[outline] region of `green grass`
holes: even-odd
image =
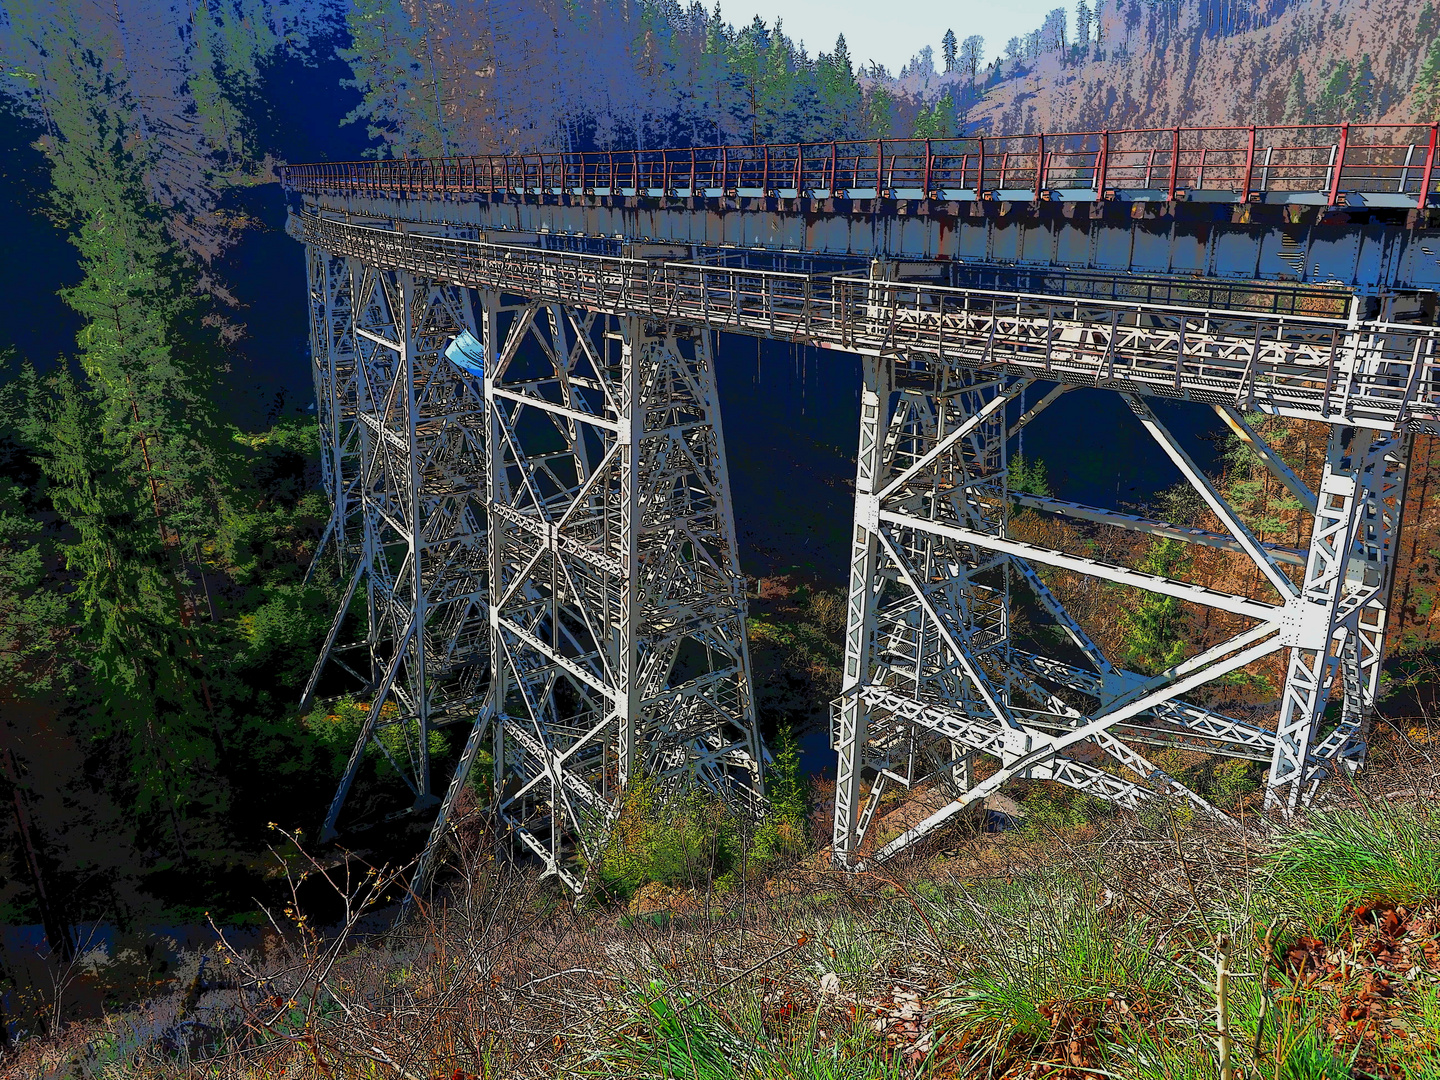
[[[1400,1071],[1405,1080],[1440,1080],[1440,983],[1417,987],[1411,999],[1415,1011],[1410,1018],[1411,1038],[1403,1051],[1392,1051],[1386,1056]]]
[[[1133,1032],[1124,1045],[1109,1047],[1106,1073],[1124,1080],[1219,1080],[1219,1063],[1210,1048],[1198,1045],[1194,1030],[1181,1030],[1156,1034],[1139,1029]]]
[[[618,1004],[622,1018],[615,1035],[577,1067],[577,1075],[591,1077],[623,1077],[627,1080],[902,1080],[910,1080],[916,1073],[888,1055],[880,1041],[863,1028],[826,1022],[817,1011],[791,1018],[788,1023],[778,1023],[773,1015],[767,1025],[761,1001],[739,996],[724,1009],[654,981],[646,987],[632,987]]]
[[[1110,917],[1095,901],[1096,890],[1040,878],[974,890],[972,903],[952,909],[970,924],[964,931],[963,970],[941,1000],[939,1022],[945,1045],[963,1054],[972,1070],[997,1070],[1015,1055],[1032,1053],[1058,1037],[1063,1042],[1071,1031],[1099,1034],[1131,1012],[1155,1013],[1174,993],[1182,971],[1171,962],[1165,945],[1135,920]]]
[[[1358,807],[1311,812],[1300,826],[1282,835],[1267,861],[1271,874],[1269,894],[1278,911],[1320,931],[1334,931],[1345,924],[1358,906],[1378,904],[1414,905],[1440,897],[1440,814],[1423,804],[1370,801]]]

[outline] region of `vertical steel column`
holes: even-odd
[[[406,669],[410,676],[412,699],[410,703],[418,726],[417,759],[412,762],[414,768],[416,807],[422,807],[434,801],[430,786],[429,746],[431,730],[431,707],[426,668],[426,626],[429,614],[429,599],[426,588],[427,576],[434,578],[426,542],[423,463],[419,427],[427,418],[422,418],[417,400],[417,384],[426,376],[416,358],[422,347],[416,336],[424,330],[415,324],[423,317],[423,299],[417,298],[414,277],[403,272],[399,277],[401,303],[405,314],[400,362],[402,372],[408,446],[408,482],[407,501],[409,533],[407,537],[412,611],[416,632],[410,637]]]
[[[929,785],[942,795],[942,806],[876,854],[891,855],[932,830],[959,809],[972,779],[970,756],[975,748],[1002,749],[1006,730],[1023,737],[1008,709],[1009,563],[943,535],[943,528],[962,527],[1000,538],[1005,530],[1005,406],[1030,384],[1026,379],[1007,385],[941,364],[894,373],[892,362],[866,359],[843,688],[836,702],[838,756],[834,856],[839,865],[854,865],[883,790],[892,784],[912,789]],[[862,809],[861,778],[868,769],[875,777]]]
[[[893,391],[893,363],[887,359],[868,356],[863,358],[863,386],[861,394],[855,506],[848,592],[844,666],[836,747],[838,754],[833,850],[838,865],[847,866],[853,861],[860,839],[860,787],[864,751],[868,735],[867,722],[868,710],[859,690],[871,677],[874,648],[876,582],[879,552],[877,488],[883,474],[882,438],[889,425],[890,401]],[[872,791],[872,805],[879,793]]]
[[[357,409],[357,354],[353,312],[355,277],[361,269],[351,260],[336,256],[315,245],[306,245],[306,255],[310,312],[310,345],[318,424],[320,431],[322,481],[332,509],[304,580],[308,585],[324,562],[327,549],[334,545],[338,581],[345,582],[343,599],[302,695],[299,709],[308,709],[320,677],[330,659],[345,613],[365,567],[357,541],[362,530],[359,518],[359,481],[360,463]]]
[[[1321,778],[1363,760],[1365,726],[1372,715],[1384,648],[1384,633],[1394,568],[1394,544],[1411,445],[1410,435],[1336,426],[1331,429],[1300,600],[1291,607],[1287,623],[1290,651],[1266,796],[1266,806],[1290,813],[1309,800]],[[1325,709],[1338,677],[1345,699],[1339,724],[1327,732],[1323,729]]]
[[[622,320],[619,341],[612,338],[606,343],[619,350],[617,447],[619,484],[618,495],[619,523],[618,549],[625,571],[619,583],[618,608],[613,614],[611,647],[616,686],[613,700],[618,784],[623,790],[635,776],[637,724],[641,699],[639,642],[641,635],[639,594],[640,582],[639,535],[641,527],[640,498],[641,442],[645,420],[641,383],[641,365],[635,349],[643,346],[644,329],[640,319],[629,317]]]

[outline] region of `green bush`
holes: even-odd
[[[1181,602],[1174,597],[1146,592],[1121,609],[1121,619],[1126,629],[1125,654],[1143,673],[1157,673],[1178,663],[1185,658],[1190,619]],[[1191,563],[1184,543],[1173,539],[1157,538],[1136,569],[1164,577],[1180,577]]]
[[[335,600],[324,590],[313,586],[283,584],[262,589],[263,600],[253,611],[240,617],[238,627],[245,646],[238,662],[250,669],[265,672],[277,688],[297,692],[304,686],[334,615]]]
[[[811,808],[805,779],[800,770],[799,747],[792,732],[783,728],[777,740],[777,751],[767,771],[768,810],[758,822],[750,819],[712,794],[697,791],[673,792],[648,779],[631,786],[601,858],[598,875],[602,891],[614,901],[627,901],[646,884],[655,883],[673,888],[714,888],[722,893],[779,863],[803,856],[810,848],[807,824]]]
[[[1049,483],[1048,470],[1044,460],[1037,459],[1032,462],[1018,454],[1010,458],[1008,466],[1008,486],[1010,491],[1032,494],[1036,496],[1047,497],[1053,494]]]
[[[1024,816],[1020,827],[1026,835],[1038,837],[1053,837],[1056,832],[1066,832],[1082,827],[1098,816],[1112,812],[1112,804],[1056,784],[1037,784],[1023,797]]]
[[[798,858],[809,851],[808,821],[811,808],[807,785],[801,772],[799,746],[792,730],[787,727],[781,730],[777,739],[774,759],[767,771],[768,811],[757,827],[748,854],[748,862],[757,869],[781,860]]]
[[[326,706],[318,708],[303,719],[304,727],[330,755],[332,773],[337,776],[342,772],[370,710],[370,702],[359,702],[348,696]],[[387,722],[377,727],[378,740],[397,761],[405,761],[409,755],[405,744],[416,739],[416,723],[413,719],[400,723],[391,723],[400,713],[395,702],[386,702],[382,709],[381,720]],[[383,777],[396,775],[394,768],[372,742],[366,751],[376,762],[377,774]],[[448,748],[444,733],[431,730],[427,746],[432,757],[444,754]]]
[[[602,892],[617,901],[626,901],[644,885],[654,882],[674,888],[699,888],[732,869],[743,846],[736,815],[715,797],[699,792],[676,793],[665,790],[653,780],[645,779],[630,786],[601,858],[598,877]]]

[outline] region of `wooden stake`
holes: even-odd
[[[1234,1071],[1232,1061],[1232,1042],[1230,1033],[1228,992],[1229,988],[1230,965],[1233,949],[1231,937],[1222,934],[1217,937],[1216,979],[1215,988],[1217,1007],[1217,1045],[1219,1061],[1220,1080],[1234,1080]]]

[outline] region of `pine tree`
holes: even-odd
[[[1306,91],[1303,71],[1297,67],[1291,78],[1284,107],[1283,120],[1288,123],[1301,124],[1308,123],[1310,110]]]
[[[17,373],[8,369],[8,363],[0,362],[0,375],[10,380],[0,385],[0,711],[10,702],[32,695],[66,689],[70,672],[68,649],[70,623],[68,602],[58,590],[47,587],[48,572],[55,559],[56,543],[37,519],[34,496],[10,477],[23,475],[31,469],[27,451],[40,430],[35,421],[33,405],[38,395],[38,378],[28,363]]]
[[[1427,0],[1417,20],[1416,31],[1416,39],[1422,42],[1435,33],[1437,26],[1436,12],[1432,2]]]
[[[391,155],[437,156],[443,153],[446,141],[443,134],[444,121],[421,55],[427,51],[426,41],[399,0],[356,0],[346,14],[353,47],[337,52],[349,64],[356,77],[351,84],[362,93],[362,101],[346,118],[346,122],[368,121],[368,134],[382,140]]]
[[[816,90],[819,103],[820,125],[816,135],[819,140],[852,138],[861,124],[862,93],[854,71],[844,34],[838,36],[834,52],[830,54],[820,54],[815,65]]]
[[[947,29],[942,39],[942,54],[945,74],[951,73],[956,67],[958,55],[957,39],[953,29]]]
[[[961,45],[960,52],[960,63],[970,82],[973,83],[983,57],[984,39],[978,35],[973,35],[966,38]]]
[[[1437,39],[1431,46],[1419,70],[1416,82],[1412,90],[1412,114],[1418,121],[1433,123],[1440,119],[1440,39]]]
[[[195,811],[212,814],[219,810],[222,792],[214,780],[217,748],[197,692],[200,677],[175,619],[176,589],[166,546],[155,530],[144,493],[130,480],[136,463],[134,449],[105,436],[103,395],[86,392],[63,372],[56,377],[42,460],[53,506],[75,535],[63,550],[67,568],[74,576],[81,658],[91,672],[97,699],[86,713],[92,737],[115,742],[131,779],[133,805],[141,817],[157,816],[168,825],[177,856],[188,859],[192,840],[185,820]]]
[[[1174,666],[1184,658],[1186,649],[1186,614],[1180,601],[1172,597],[1146,592],[1131,606],[1122,609],[1122,618],[1127,630],[1125,649],[1128,658],[1144,673],[1154,674]],[[1137,568],[1149,573],[1172,578],[1183,571],[1187,564],[1184,545],[1179,541],[1163,538],[1155,540],[1149,552]]]
[[[1059,52],[1063,56],[1067,46],[1067,16],[1064,8],[1055,8],[1048,13],[1039,31],[1039,38],[1037,44],[1037,52]]]
[[[883,85],[875,85],[867,92],[865,100],[865,129],[868,136],[874,138],[890,137],[894,123],[894,98]]]
[[[1353,77],[1347,96],[1349,120],[1353,122],[1362,122],[1370,118],[1374,105],[1374,97],[1376,80],[1372,67],[1371,55],[1366,52],[1362,57]]]
[[[1345,60],[1333,66],[1315,105],[1316,119],[1322,122],[1339,122],[1343,119],[1349,99],[1353,78],[1353,69],[1349,60]]]
[[[194,337],[201,320],[195,277],[166,231],[164,215],[150,202],[147,175],[157,152],[140,121],[122,59],[74,23],[56,23],[44,45],[52,61],[46,103],[52,133],[41,143],[51,162],[50,213],[76,245],[82,279],[60,294],[82,318],[76,358],[82,382],[64,371],[32,397],[31,450],[44,472],[52,508],[68,530],[62,553],[70,574],[76,657],[86,670],[96,735],[122,745],[136,814],[166,820],[177,853],[184,857],[191,842],[186,810],[222,797],[212,774],[217,746],[214,708],[199,662],[201,645],[183,559],[214,539],[224,510],[220,493],[235,480],[213,405],[214,355]]]
[[[1090,44],[1090,37],[1093,14],[1086,0],[1078,0],[1076,11],[1076,43],[1083,57]]]
[[[940,139],[949,139],[955,137],[955,104],[948,90],[945,94],[931,106],[922,108],[917,116],[913,133],[915,138]]]

